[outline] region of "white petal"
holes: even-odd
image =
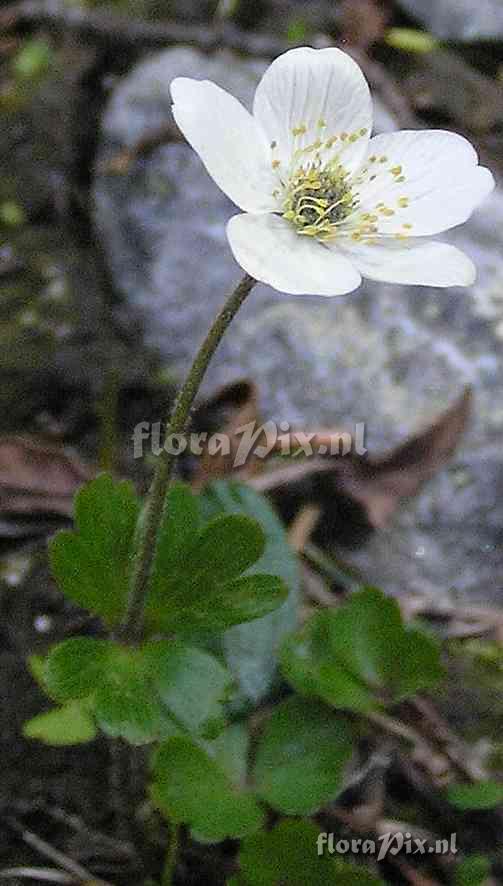
[[[359,67],[348,54],[334,48],[319,49],[297,48],[287,52],[277,58],[266,71],[256,90],[253,112],[267,134],[270,143],[278,143],[274,154],[280,161],[282,166],[289,164],[295,148],[304,148],[319,140],[324,144],[332,137],[337,136],[337,141],[329,153],[340,153],[342,163],[352,171],[357,169],[364,155],[372,125],[372,106],[369,88]],[[294,136],[293,129],[306,126],[306,134]]]
[[[255,212],[269,211],[276,208],[276,201],[271,195],[277,184],[277,177],[271,169],[270,149],[265,136],[258,123],[237,99],[210,81],[200,81],[187,78],[176,78],[171,84],[171,94],[174,102],[173,113],[177,124],[189,143],[199,155],[208,172],[222,190],[242,209]]]
[[[400,232],[403,225],[411,225],[410,232],[413,236],[434,235],[466,221],[473,211],[488,195],[494,187],[494,180],[490,170],[479,166],[476,152],[469,142],[461,136],[451,132],[430,130],[426,131],[408,131],[379,135],[371,139],[362,169],[356,179],[355,190],[359,192],[360,202],[359,213],[350,221],[355,224],[364,212],[378,214],[379,232],[388,233]]]
[[[337,249],[355,264],[363,277],[378,281],[411,285],[420,285],[436,287],[461,286],[471,286],[476,278],[476,270],[472,261],[462,251],[451,245],[445,243],[412,239],[404,242],[384,241],[369,245],[344,240],[339,242]]]
[[[235,259],[248,274],[282,292],[290,294],[309,294],[327,296],[341,295],[353,291],[361,282],[361,276],[348,259],[330,250],[312,238],[300,236],[287,221],[277,215],[260,215],[243,214],[232,217],[227,226],[227,235]]]

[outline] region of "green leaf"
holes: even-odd
[[[345,767],[352,753],[352,737],[346,721],[336,715],[328,708],[314,700],[291,697],[279,705],[272,714],[258,748],[255,770],[255,781],[258,795],[276,809],[286,814],[309,815],[334,798],[340,790]]]
[[[288,24],[286,37],[289,44],[300,45],[308,39],[309,28],[307,22],[302,18],[298,17],[291,20]]]
[[[198,630],[217,633],[233,626],[258,619],[277,609],[286,599],[288,592],[280,579],[269,575],[253,575],[242,577],[226,584],[207,587],[207,593],[196,603],[186,610],[181,605],[177,614],[171,620],[171,629],[189,635]]]
[[[5,201],[0,204],[0,224],[13,228],[18,227],[26,223],[26,216],[22,207],[16,201]]]
[[[221,513],[248,515],[260,523],[266,539],[266,545],[262,556],[247,574],[267,574],[280,577],[288,591],[288,597],[282,605],[265,617],[248,624],[239,624],[229,629],[214,645],[223,655],[235,679],[238,689],[233,700],[234,709],[239,709],[250,704],[255,705],[270,692],[277,675],[277,650],[283,638],[296,627],[300,593],[300,581],[297,557],[289,545],[284,527],[266,498],[244,484],[226,481],[218,481],[208,486],[199,499],[202,518],[208,520]]]
[[[488,881],[491,874],[491,863],[487,857],[480,855],[471,855],[461,860],[456,866],[454,874],[454,882],[455,886],[482,886]]]
[[[473,784],[463,784],[453,785],[448,788],[448,796],[449,802],[457,808],[463,810],[481,810],[490,809],[503,804],[503,784],[492,781],[484,781]]]
[[[186,732],[203,737],[215,737],[225,726],[223,703],[229,690],[230,676],[224,666],[210,654],[174,641],[151,642],[139,649],[126,648],[114,642],[81,637],[67,640],[52,649],[43,667],[36,661],[35,668],[43,680],[43,686],[56,701],[87,698],[99,725],[108,735],[122,737],[135,745]]]
[[[440,46],[440,42],[430,33],[410,28],[390,28],[386,34],[385,41],[391,47],[411,53],[420,54],[431,52]]]
[[[186,484],[176,483],[169,490],[166,497],[163,515],[155,557],[152,569],[151,588],[151,597],[162,599],[164,586],[167,577],[177,570],[188,556],[200,529],[200,519],[197,498]]]
[[[241,789],[245,787],[248,767],[249,734],[246,725],[242,722],[231,723],[214,741],[205,743],[206,749],[210,755],[228,776],[232,783]]]
[[[395,676],[393,691],[395,701],[409,697],[420,691],[435,688],[441,681],[444,675],[440,659],[440,652],[438,643],[430,634],[411,626],[404,631],[403,638],[404,649],[401,654],[401,666]]]
[[[104,732],[113,737],[120,736],[134,744],[151,741],[160,735],[161,709],[159,700],[148,678],[140,651],[135,649],[126,649],[113,642],[85,637],[78,637],[62,642],[49,653],[45,668],[45,680],[49,693],[59,701],[88,698],[98,724]]]
[[[44,686],[50,695],[58,701],[64,701],[84,698],[92,694],[103,679],[110,659],[113,653],[113,644],[109,641],[96,639],[88,637],[76,637],[64,641],[53,648],[46,659],[44,673]]]
[[[143,651],[143,662],[152,682],[153,689],[171,719],[182,729],[192,734],[207,737],[217,734],[224,727],[224,716],[223,703],[226,699],[229,691],[231,678],[227,670],[216,658],[201,650],[187,646],[179,642],[160,641],[147,644]]]
[[[286,594],[279,580],[267,575],[253,581],[241,575],[261,557],[265,543],[264,534],[258,522],[243,514],[219,515],[206,526],[201,528],[197,498],[181,483],[169,491],[153,569],[153,575],[147,605],[146,619],[149,631],[194,633],[195,631],[216,632],[224,630],[230,626],[261,617],[279,606]]]
[[[245,838],[242,843],[239,858],[241,872],[236,881],[247,886],[277,886],[278,882],[285,886],[361,886],[383,886],[382,881],[372,875],[362,866],[353,865],[325,854],[318,855],[317,848],[319,828],[309,821],[284,820],[271,831],[264,831]]]
[[[54,54],[51,45],[45,40],[41,38],[34,38],[24,42],[21,48],[16,55],[11,66],[15,77],[24,80],[30,80],[40,77],[48,71],[54,59]]]
[[[99,615],[110,625],[117,623],[123,615],[126,605],[132,565],[133,541],[139,510],[139,502],[131,483],[123,481],[116,484],[108,474],[102,474],[79,490],[75,502],[75,519],[77,531],[63,531],[57,534],[50,544],[50,559],[53,572],[63,593],[77,604]]]
[[[395,702],[416,692],[436,686],[443,675],[438,646],[432,638],[416,629],[404,626],[396,601],[371,588],[367,588],[352,595],[346,603],[336,610],[324,611],[315,614],[301,631],[287,639],[283,646],[281,657],[283,672],[291,684],[302,694],[315,695],[337,707],[363,712],[378,709],[387,703]]]
[[[130,649],[115,646],[108,662],[107,672],[97,687],[94,698],[94,708],[97,721],[102,730],[111,737],[121,737],[133,744],[143,744],[157,739],[161,732],[162,712],[160,702],[151,684],[140,650]]]
[[[234,514],[216,517],[203,529],[192,550],[192,560],[184,565],[188,571],[189,581],[195,584],[204,576],[210,581],[226,582],[236,578],[256,563],[263,553],[265,542],[264,534],[259,524],[245,515]]]
[[[215,760],[203,749],[187,738],[173,737],[162,745],[157,754],[154,765],[154,784],[152,793],[154,800],[170,821],[187,824],[202,838],[210,842],[218,842],[228,837],[238,838],[257,831],[263,825],[264,815],[252,796],[238,790]]]
[[[35,654],[33,654],[27,657],[27,666],[33,678],[40,688],[43,690],[45,694],[50,696],[50,692],[46,680],[46,656]]]
[[[58,746],[72,745],[91,741],[96,737],[97,731],[93,718],[88,709],[79,701],[72,701],[63,706],[38,715],[26,722],[23,727],[23,733],[26,738],[37,739],[49,745]]]

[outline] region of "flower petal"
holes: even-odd
[[[317,50],[304,47],[290,50],[277,58],[266,71],[256,90],[253,112],[265,131],[271,144],[276,144],[272,155],[280,161],[281,167],[289,165],[294,151],[321,142],[324,147],[321,152],[325,154],[327,141],[337,138],[332,148],[328,148],[330,155],[339,154],[344,166],[352,172],[357,169],[365,153],[372,125],[372,105],[368,85],[358,65],[349,55],[335,48]],[[295,135],[296,130],[305,128],[306,132]]]
[[[287,221],[276,215],[259,215],[241,214],[230,219],[227,226],[227,235],[235,259],[248,274],[282,292],[290,294],[308,294],[330,296],[345,294],[357,288],[361,282],[361,276],[346,257],[330,250],[312,238],[300,236]]]
[[[449,244],[438,242],[412,239],[405,242],[386,240],[370,245],[348,241],[339,241],[337,247],[330,247],[345,255],[358,269],[363,277],[373,280],[386,282],[437,287],[460,286],[471,286],[476,280],[476,270],[472,261],[459,249]]]
[[[258,123],[237,99],[210,81],[200,81],[188,78],[176,78],[171,85],[171,94],[174,102],[173,113],[177,124],[189,143],[199,155],[208,172],[222,190],[242,209],[255,212],[266,212],[276,208],[276,199],[271,195],[278,183],[277,176],[271,168],[270,150],[265,136]]]
[[[410,232],[414,236],[434,235],[466,221],[473,211],[488,195],[494,187],[494,180],[490,170],[479,166],[476,152],[469,142],[461,136],[447,131],[408,131],[379,135],[371,139],[362,169],[355,178],[354,189],[359,192],[361,203],[357,214],[346,222],[355,226],[365,213],[377,216],[376,223],[380,233]]]

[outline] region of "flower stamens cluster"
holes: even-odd
[[[357,208],[357,201],[347,183],[348,173],[339,165],[324,167],[318,161],[311,166],[299,168],[285,186],[283,201],[283,218],[292,223],[300,235],[315,237],[320,240],[334,239],[339,223]]]

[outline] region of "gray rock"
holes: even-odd
[[[395,521],[390,531],[376,535],[370,546],[353,557],[368,579],[392,592],[415,591],[436,596],[451,590],[483,599],[494,599],[501,593],[503,570],[503,477],[500,448],[503,425],[503,406],[500,395],[503,334],[503,198],[497,192],[467,225],[451,233],[449,239],[464,248],[478,264],[480,278],[472,290],[443,290],[365,283],[357,293],[338,299],[285,297],[259,285],[234,322],[215,359],[205,390],[245,374],[259,382],[264,416],[303,427],[334,424],[351,432],[357,422],[365,422],[367,446],[372,455],[395,443],[445,409],[468,382],[475,388],[476,406],[472,426],[453,463]],[[143,324],[148,342],[159,349],[165,361],[178,376],[184,372],[220,303],[241,276],[225,239],[225,222],[236,210],[206,174],[197,156],[184,144],[171,144],[155,149],[125,176],[97,175],[95,190],[97,216],[117,284],[125,295],[123,317]],[[98,168],[103,170],[120,149],[161,128],[170,118],[169,82],[176,75],[208,77],[234,93],[249,106],[263,63],[239,61],[224,51],[209,59],[187,48],[172,49],[144,62],[116,87],[104,117]],[[393,118],[378,104],[377,129],[393,129]]]
[[[401,6],[435,35],[443,39],[450,39],[467,41],[483,39],[501,39],[503,35],[503,7],[499,0],[479,0],[475,3],[471,0],[398,0]]]

